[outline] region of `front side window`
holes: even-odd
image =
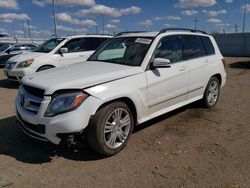
[[[170,36],[161,40],[158,45],[156,49],[154,54],[154,58],[160,58],[169,59],[171,63],[178,62],[182,60],[182,45],[181,36]]]
[[[64,39],[65,38],[53,38],[51,39],[50,39],[41,44],[34,52],[48,53],[50,52],[58,46]]]
[[[73,39],[66,43],[63,47],[68,48],[68,53],[82,52],[83,50],[82,42],[80,38],[78,39]]]
[[[102,47],[97,50],[89,59],[89,61],[100,61],[110,63],[120,64],[124,65],[133,66],[140,66],[150,46],[153,39],[154,38],[148,37],[121,37],[119,38],[114,38],[105,43]]]
[[[206,55],[206,52],[203,44],[199,36],[189,35],[184,35],[182,36],[183,44],[183,58],[186,60],[194,58],[201,57]]]

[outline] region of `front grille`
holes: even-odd
[[[20,89],[19,96],[19,102],[20,104],[25,110],[30,112],[34,114],[37,114],[41,105],[43,98],[44,94],[44,90],[40,89],[25,85],[22,85]]]
[[[19,113],[17,113],[18,118],[21,122],[23,127],[24,126],[27,128],[40,134],[45,134],[45,125],[37,124],[32,124],[23,120],[21,117]]]
[[[23,87],[26,91],[32,95],[42,98],[44,97],[44,95],[45,91],[41,89],[25,85],[23,85]]]
[[[7,75],[8,79],[13,80],[18,80],[15,76],[11,76]]]
[[[11,70],[16,64],[18,62],[13,62],[7,61],[5,65],[5,66],[7,70]]]

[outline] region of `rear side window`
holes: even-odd
[[[101,38],[86,38],[84,39],[83,40],[84,50],[87,51],[93,51],[97,49],[103,42],[103,39]]]
[[[206,51],[204,47],[203,43],[199,36],[187,35],[183,35],[182,40],[183,38],[183,58],[186,60],[190,59],[195,58],[201,57],[206,55]]]
[[[215,54],[215,51],[211,41],[209,37],[202,36],[201,38],[203,42],[206,52],[207,55],[210,55]]]

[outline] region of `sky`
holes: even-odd
[[[244,7],[246,10],[246,26],[245,31],[250,32],[250,0],[152,0],[76,0],[55,0],[56,23],[57,27],[57,35],[60,36],[101,32],[109,33],[133,30],[140,30],[157,31],[167,27],[195,28],[195,20],[197,29],[204,30],[208,32],[235,32],[235,24],[239,33],[242,31]],[[29,35],[27,22],[29,22],[31,30],[32,37],[43,38],[47,38],[54,34],[52,7],[52,0],[0,0],[0,33],[6,33],[11,36],[22,37],[28,37]]]

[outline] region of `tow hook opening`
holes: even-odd
[[[66,145],[67,145],[68,149],[69,148],[72,146],[77,146],[82,145],[82,144],[84,140],[84,138],[81,133],[68,133],[64,134],[64,133],[62,134],[60,133],[56,135],[60,138],[61,138],[61,143],[59,144]]]

